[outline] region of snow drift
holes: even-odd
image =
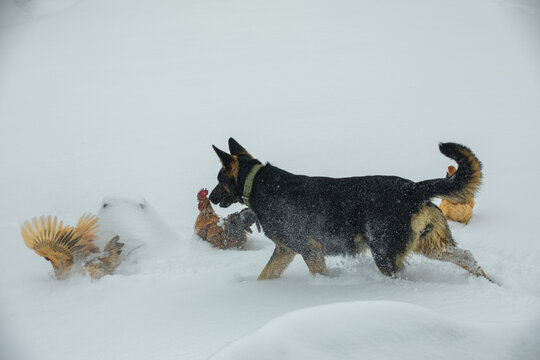
[[[272,321],[254,333],[243,338],[226,347],[210,359],[216,360],[269,359],[298,359],[302,358],[317,359],[397,359],[413,357],[424,359],[481,359],[490,360],[510,358],[512,353],[517,358],[531,358],[524,349],[517,348],[516,344],[523,340],[509,336],[508,331],[515,331],[515,323],[488,325],[454,321],[425,308],[415,305],[397,302],[372,301],[363,302],[340,303],[304,309],[284,315]],[[529,341],[533,341],[532,334],[527,334]]]

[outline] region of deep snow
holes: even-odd
[[[444,359],[537,359],[540,355],[540,245],[536,229],[538,189],[537,142],[540,107],[540,4],[536,1],[439,0],[331,1],[227,1],[32,0],[1,3],[0,58],[0,238],[0,359],[155,359],[254,358],[345,357],[416,359],[438,357]],[[352,258],[328,258],[330,277],[312,277],[298,257],[280,280],[255,281],[273,251],[272,243],[261,234],[250,236],[247,250],[217,250],[193,236],[197,190],[215,185],[219,163],[210,144],[223,148],[231,135],[259,159],[296,173],[331,176],[390,174],[417,180],[443,176],[450,161],[437,151],[438,141],[456,141],[470,146],[484,163],[484,181],[470,225],[450,225],[459,245],[471,251],[488,274],[503,286],[470,277],[458,267],[413,256],[397,280],[381,276],[369,255]],[[52,279],[50,265],[25,246],[18,227],[29,217],[52,214],[71,224],[87,211],[99,212],[103,239],[118,231],[132,252],[115,274],[94,282],[78,274],[63,282]],[[102,210],[102,198],[115,204]],[[143,197],[148,211],[139,211]],[[242,208],[237,206],[219,213],[223,214]]]
[[[255,353],[257,359],[299,359],[303,358],[316,359],[349,359],[368,358],[387,359],[406,358],[411,355],[427,359],[455,359],[466,358],[483,359],[512,358],[527,358],[531,349],[521,347],[521,340],[512,337],[516,330],[514,324],[471,324],[467,322],[458,322],[448,319],[422,307],[404,303],[380,301],[339,303],[300,310],[275,319],[256,332],[234,343],[216,355],[211,359],[252,359]],[[509,342],[516,345],[508,347]]]

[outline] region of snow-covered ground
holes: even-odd
[[[540,195],[537,139],[540,132],[540,2],[533,0],[399,0],[321,1],[293,0],[264,1],[3,0],[0,4],[0,254],[0,359],[301,359],[540,359],[540,244],[536,206]],[[299,256],[279,280],[255,281],[273,251],[273,244],[260,233],[249,237],[247,250],[218,250],[194,237],[192,227],[197,215],[196,194],[201,187],[213,188],[220,165],[210,144],[224,148],[231,135],[259,159],[296,173],[334,177],[379,174],[397,175],[416,180],[443,176],[450,162],[436,149],[439,141],[456,141],[470,146],[484,163],[484,181],[470,225],[451,224],[455,238],[501,286],[471,277],[455,266],[413,256],[397,280],[379,274],[369,254],[355,258],[329,257],[329,277],[312,277]],[[99,212],[104,240],[117,230],[131,253],[115,274],[94,282],[78,274],[62,282],[51,278],[51,266],[23,244],[19,225],[33,216],[53,214],[72,225],[83,212]],[[219,211],[223,215],[241,208],[237,206]],[[104,197],[111,207],[101,208]]]

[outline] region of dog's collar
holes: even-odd
[[[253,166],[245,180],[242,198],[244,204],[250,208],[251,208],[250,201],[249,203],[249,198],[251,194],[253,183],[255,176],[259,170],[264,166],[260,164],[258,164]]]

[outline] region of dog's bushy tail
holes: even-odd
[[[415,186],[418,195],[425,199],[436,197],[446,198],[461,203],[465,203],[469,197],[473,197],[480,185],[482,180],[482,164],[471,150],[465,146],[454,143],[440,143],[439,146],[441,153],[454,160],[458,163],[458,170],[452,175],[447,178],[443,178],[427,180],[416,183]]]

